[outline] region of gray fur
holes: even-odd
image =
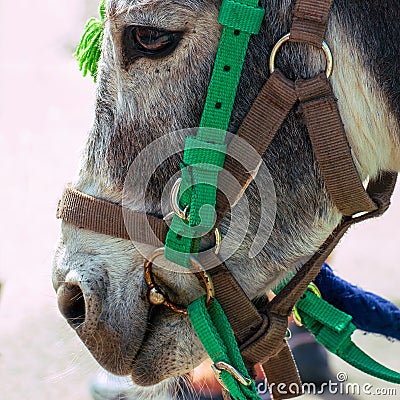
[[[128,169],[136,155],[153,140],[174,130],[196,127],[199,123],[221,30],[217,22],[220,1],[187,0],[109,0],[107,4],[107,20],[97,95],[95,121],[88,140],[79,178],[75,185],[85,193],[121,203],[123,185]],[[98,276],[107,278],[99,300],[101,310],[93,317],[98,326],[80,327],[77,332],[96,358],[113,373],[130,374],[140,385],[151,385],[169,377],[186,373],[206,356],[187,319],[162,309],[150,315],[142,275],[143,260],[132,243],[86,231],[65,224],[54,270],[54,285],[58,290],[71,270],[77,271],[77,284],[81,284],[86,297],[94,293],[98,278],[91,278],[92,289],[85,286],[91,267],[99,271]],[[400,2],[394,1],[335,0],[327,37],[339,62],[343,58],[345,49],[353,49],[356,63],[344,67],[357,72],[347,80],[346,69],[334,73],[332,80],[341,106],[351,143],[358,143],[355,150],[360,176],[375,176],[382,169],[400,169],[400,152],[398,143],[399,93],[400,86],[398,78],[400,45]],[[254,259],[245,258],[256,230],[257,216],[260,212],[254,184],[246,191],[255,217],[242,247],[227,263],[249,296],[255,298],[271,287],[288,271],[296,268],[317,249],[342,217],[332,203],[326,190],[299,112],[296,108],[290,114],[265,155],[264,160],[274,180],[278,210],[273,232],[262,252]],[[267,66],[270,52],[274,43],[289,30],[294,0],[261,0],[266,12],[261,34],[252,36],[229,130],[235,132],[269,74]],[[174,54],[160,60],[139,59],[128,66],[123,56],[122,32],[127,24],[142,24],[186,31]],[[311,76],[323,68],[323,59],[318,51],[298,45],[285,45],[279,57],[277,66],[291,78]],[[355,109],[348,110],[352,98],[359,93],[338,92],[348,84],[349,88],[362,87],[366,103],[370,104],[373,112],[386,114],[388,121],[378,134],[366,126],[361,133],[352,129]],[[179,168],[178,159],[173,159],[162,168],[150,188],[148,211],[161,215],[160,197],[164,184]],[[186,275],[179,277],[166,275],[162,278],[187,302],[194,299],[199,290],[196,281]],[[378,157],[364,149],[368,141],[372,143]]]

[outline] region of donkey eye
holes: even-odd
[[[124,44],[126,56],[131,60],[142,56],[152,58],[156,58],[163,57],[173,52],[179,43],[183,33],[181,32],[176,32],[161,30],[155,28],[143,27],[129,27],[125,33]]]
[[[142,48],[143,51],[153,52],[157,52],[164,51],[171,46],[176,43],[176,35],[173,33],[151,29],[145,28],[138,28],[133,31],[133,38],[135,43],[137,44],[138,48]]]

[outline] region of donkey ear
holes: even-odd
[[[102,0],[99,9],[100,20],[95,18],[89,19],[85,27],[83,35],[74,55],[79,64],[79,69],[83,72],[83,76],[87,76],[88,71],[96,83],[98,65],[101,55],[101,50],[104,30],[105,8],[105,0]]]

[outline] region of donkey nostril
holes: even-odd
[[[58,305],[61,313],[67,320],[70,325],[75,329],[85,322],[86,310],[84,295],[79,285],[73,284],[65,284],[59,288],[57,295],[58,295]]]

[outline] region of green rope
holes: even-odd
[[[103,0],[100,5],[99,10],[100,20],[93,18],[89,19],[86,24],[83,35],[74,55],[78,62],[80,70],[83,72],[83,76],[87,76],[88,71],[96,83],[97,78],[98,64],[101,56],[101,52],[104,30],[105,8],[105,0]]]

